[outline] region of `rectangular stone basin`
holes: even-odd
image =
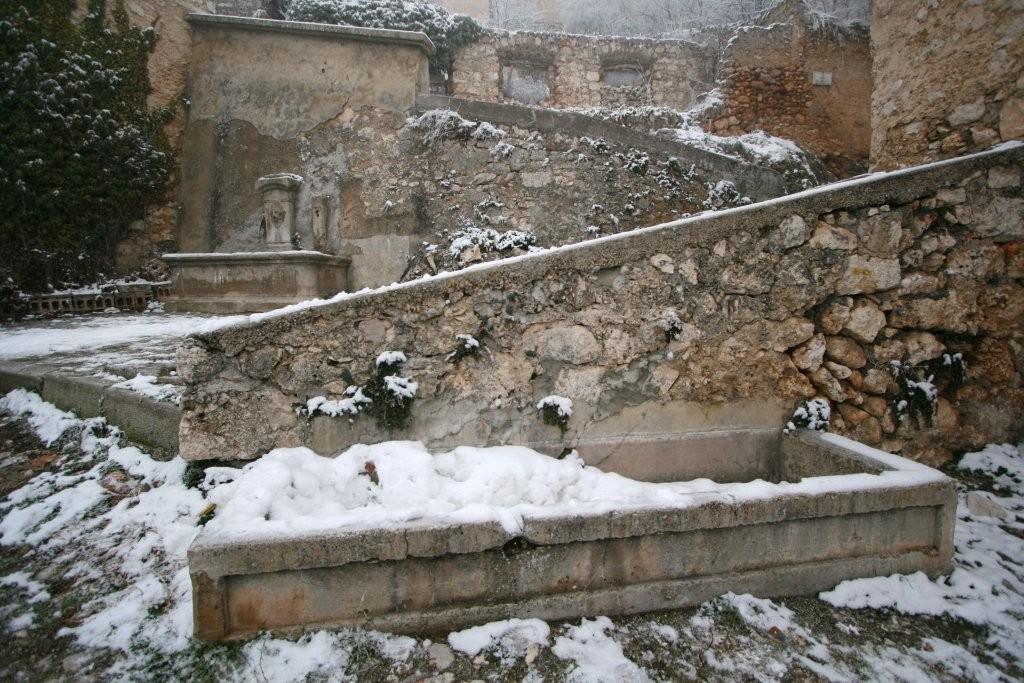
[[[394,632],[439,633],[511,617],[555,620],[585,616],[640,613],[695,605],[729,591],[774,597],[817,593],[846,579],[922,571],[934,577],[951,569],[956,500],[953,481],[933,469],[833,435],[803,432],[775,439],[772,452],[747,452],[753,481],[716,488],[677,506],[622,509],[612,513],[539,515],[525,519],[521,533],[512,535],[496,523],[451,524],[419,521],[388,528],[240,541],[205,529],[189,550],[196,637],[208,640],[243,638],[265,630],[286,634],[319,627],[359,626]],[[734,450],[741,441],[722,431],[720,437],[730,479],[743,455]],[[704,476],[714,479],[713,443],[704,443],[698,460],[708,464]],[[684,462],[688,456],[685,442],[673,456]]]
[[[217,313],[261,312],[315,298],[327,298],[347,289],[349,285],[349,259],[311,251],[279,251],[243,253],[196,253],[166,254],[162,257],[171,269],[172,295],[164,300],[166,310]]]

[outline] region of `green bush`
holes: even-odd
[[[111,27],[105,22],[106,9],[104,0],[90,0],[87,15],[79,25],[70,20],[75,0],[0,0],[0,151],[0,271],[9,272],[17,286],[26,291],[42,291],[62,284],[94,280],[111,269],[117,243],[125,236],[129,223],[144,216],[145,206],[163,195],[172,161],[162,127],[171,112],[148,112],[145,102],[149,89],[146,63],[155,42],[154,31],[131,28],[121,0],[113,7]]]
[[[434,44],[435,51],[430,60],[431,69],[446,74],[450,72],[455,53],[461,48],[478,40],[484,29],[473,19],[464,15],[452,14],[438,6],[422,0],[281,0],[285,16],[291,20],[355,26],[370,28],[381,28],[424,32]]]

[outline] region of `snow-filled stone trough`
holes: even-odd
[[[395,632],[435,633],[512,617],[552,620],[582,616],[635,613],[694,605],[729,591],[770,597],[816,593],[851,578],[921,571],[933,576],[949,571],[952,562],[956,496],[953,482],[936,470],[832,435],[803,431],[781,438],[772,454],[748,453],[760,470],[750,482],[718,483],[709,479],[663,483],[639,482],[587,466],[573,454],[560,461],[520,447],[463,448],[433,456],[417,443],[399,442],[353,447],[333,460],[304,449],[278,449],[242,469],[210,468],[206,476],[217,511],[189,550],[196,636],[210,640],[241,638],[266,630],[287,633],[316,627],[359,626]],[[723,447],[736,445],[723,431]]]

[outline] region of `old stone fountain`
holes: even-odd
[[[298,201],[303,178],[293,173],[277,173],[260,177],[255,183],[262,200],[262,216],[259,227],[259,250],[249,251],[165,254],[163,258],[172,270],[173,295],[164,302],[169,310],[222,313],[264,311],[314,298],[326,298],[349,288],[349,259],[325,253],[327,220],[331,205],[325,196],[311,197],[310,216],[315,251],[298,248],[297,229]]]

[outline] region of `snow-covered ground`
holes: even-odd
[[[101,313],[72,315],[0,325],[0,361],[45,365],[48,371],[56,370],[63,373],[96,377],[120,388],[135,392],[159,401],[178,401],[181,388],[160,375],[165,372],[173,376],[174,354],[182,339],[189,334],[211,331],[226,325],[246,320],[245,316],[214,316],[191,314],[170,314],[155,311],[142,313]]]
[[[80,354],[92,356],[112,347],[142,351],[149,347],[160,349],[175,345],[181,338],[190,334],[211,331],[228,324],[242,321],[245,316],[229,316],[213,317],[194,314],[118,313],[63,316],[56,318],[0,325],[0,360],[9,360]]]
[[[939,582],[916,576],[850,581],[816,598],[775,600],[728,594],[694,609],[625,618],[598,617],[551,625],[532,619],[498,622],[428,640],[356,630],[317,631],[295,641],[263,636],[244,643],[202,646],[191,641],[191,605],[185,553],[217,495],[232,499],[230,482],[210,476],[204,490],[185,486],[190,473],[182,460],[159,462],[120,440],[118,432],[100,419],[80,420],[19,389],[0,400],[0,482],[21,476],[0,505],[0,621],[8,643],[0,657],[0,678],[15,680],[49,676],[125,680],[413,680],[636,681],[659,680],[1016,680],[1024,671],[1024,446],[992,446],[961,461],[965,480],[999,493],[990,494],[962,491],[956,534],[956,570]],[[386,447],[363,447],[362,455],[384,461]],[[18,430],[29,429],[34,446],[16,442]],[[460,467],[459,458],[449,453],[447,466]],[[300,479],[292,469],[278,473]]]

